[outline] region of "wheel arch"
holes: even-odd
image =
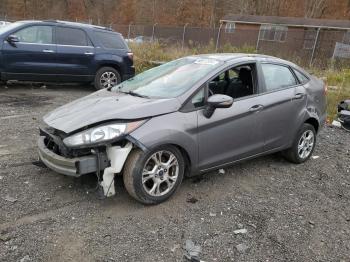
[[[311,125],[315,128],[316,133],[318,133],[320,125],[318,120],[317,119],[313,117],[310,117],[303,122]]]
[[[182,146],[178,144],[172,142],[168,142],[166,143],[162,143],[155,146],[149,149],[149,148],[146,149],[147,151],[151,151],[159,147],[164,146],[172,146],[177,148],[180,152],[183,157],[183,158],[185,165],[185,176],[190,176],[191,174],[193,161],[191,159],[189,152]],[[136,146],[138,147],[145,152],[145,150],[137,145]]]
[[[109,67],[113,68],[118,71],[118,74],[119,72],[121,79],[122,77],[122,70],[120,66],[116,63],[103,63],[99,64],[96,70],[95,75],[101,68],[105,67]]]
[[[175,146],[181,153],[183,157],[185,165],[185,171],[184,175],[186,176],[190,176],[191,172],[191,168],[192,164],[189,154],[186,150],[186,149],[179,145],[175,144],[168,144],[174,146]]]

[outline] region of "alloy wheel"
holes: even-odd
[[[314,146],[315,138],[314,133],[310,130],[306,130],[302,135],[300,139],[299,138],[298,149],[298,156],[302,159],[306,159],[310,155],[312,151]]]
[[[103,88],[109,88],[114,86],[118,84],[118,80],[116,74],[113,72],[107,71],[102,74],[100,78],[100,83]]]
[[[157,151],[149,157],[144,166],[142,174],[142,182],[144,190],[150,195],[158,197],[167,194],[175,185],[177,181],[179,174],[179,164],[177,159],[175,155],[168,151]]]

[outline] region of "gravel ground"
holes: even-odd
[[[277,154],[238,164],[226,170],[225,174],[214,172],[192,179],[186,179],[178,192],[168,202],[155,206],[143,206],[129,197],[119,177],[116,182],[116,196],[100,201],[93,190],[96,182],[95,177],[91,176],[75,179],[59,175],[37,164],[36,140],[38,136],[37,127],[45,113],[67,102],[92,92],[90,87],[51,86],[44,89],[30,86],[11,86],[7,89],[0,87],[0,261],[183,261],[185,240],[191,240],[202,248],[201,259],[205,261],[350,261],[350,134],[342,130],[327,127],[320,133],[314,156],[320,156],[300,165],[289,164]],[[247,229],[238,233],[236,229]]]

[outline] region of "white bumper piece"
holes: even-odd
[[[114,177],[116,173],[120,173],[126,160],[128,155],[130,152],[132,148],[132,143],[128,142],[125,146],[125,147],[116,146],[110,147],[107,148],[107,156],[111,163],[111,166],[104,169],[103,180],[101,183],[102,188],[103,187],[105,197],[109,197],[115,195],[114,178]]]

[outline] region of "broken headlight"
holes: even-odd
[[[126,123],[112,123],[91,128],[80,132],[68,137],[63,140],[63,143],[68,147],[86,146],[89,145],[99,144],[102,142],[107,142],[117,138],[123,135],[125,135],[133,131],[140,126],[146,121],[145,120],[138,121]]]

